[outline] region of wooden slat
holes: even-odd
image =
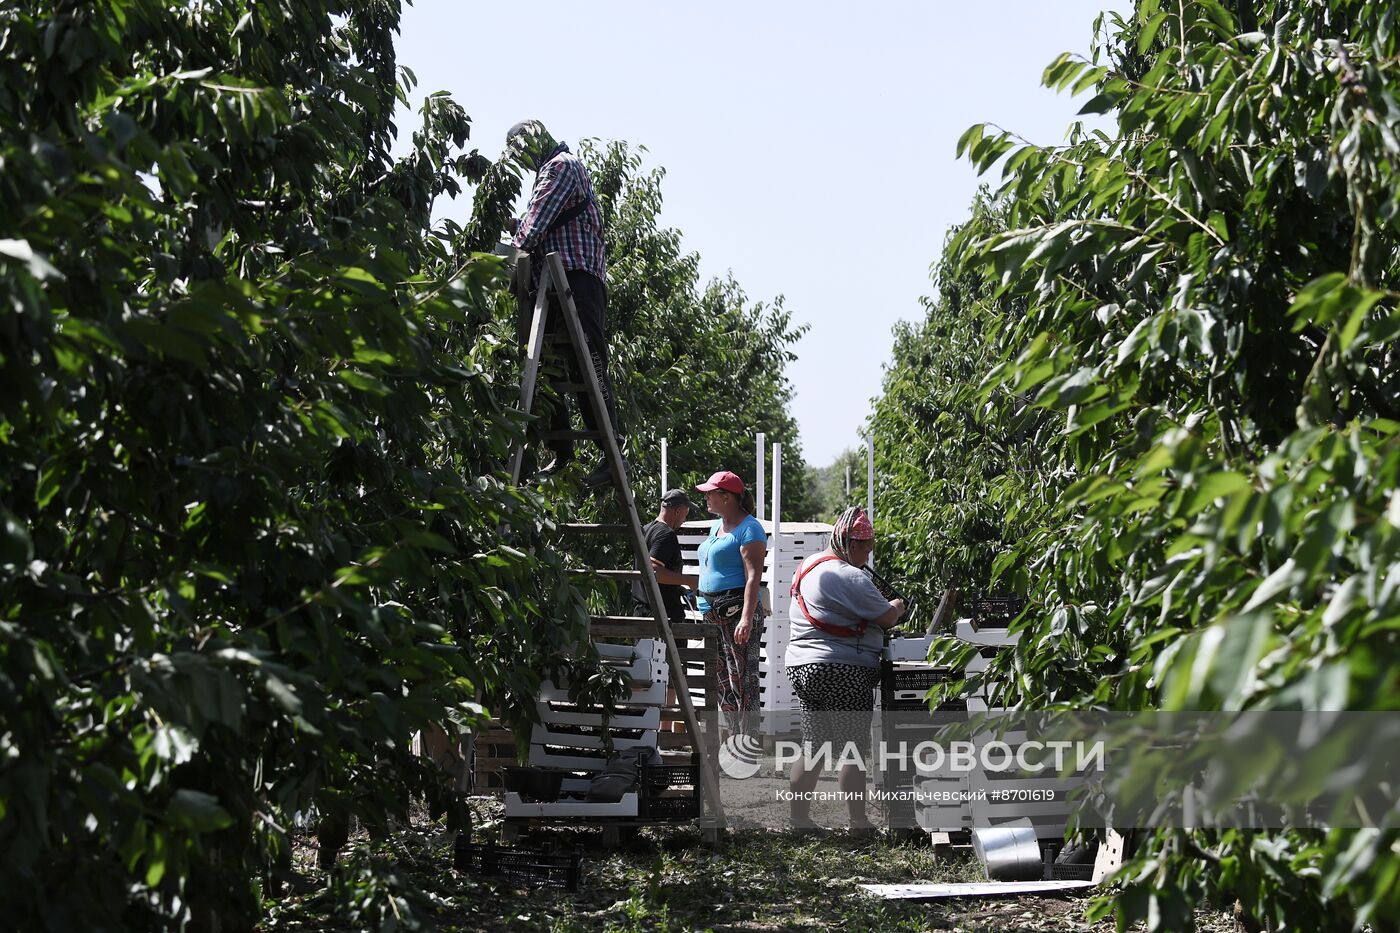
[[[589,629],[595,638],[648,638],[656,635],[656,623],[649,619],[642,622],[622,623],[594,622]]]
[[[671,732],[667,731],[658,733],[657,739],[659,747],[672,750],[684,748],[696,748],[696,739],[687,732]]]
[[[677,623],[671,625],[671,630],[675,638],[690,640],[695,639],[718,640],[719,636],[718,626],[711,623],[695,622],[693,623]]]
[[[558,526],[561,531],[573,534],[620,534],[628,531],[627,526],[619,524],[573,523],[569,523]]]
[[[719,652],[717,647],[705,647],[703,648],[679,648],[678,652],[682,661],[699,661],[701,662],[717,660]]]
[[[589,430],[580,431],[574,430],[561,430],[541,432],[541,438],[547,441],[563,440],[570,441],[599,440],[602,436],[601,432]]]
[[[641,571],[634,569],[605,569],[583,568],[571,568],[569,572],[574,575],[579,576],[595,577],[613,580],[636,580],[641,578]]]

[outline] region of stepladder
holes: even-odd
[[[622,518],[621,525],[571,525],[568,530],[620,534],[625,538],[634,562],[633,568],[614,570],[583,568],[600,577],[637,582],[649,610],[648,616],[594,616],[592,632],[593,638],[636,636],[659,640],[664,647],[672,697],[699,760],[699,791],[704,805],[700,828],[712,842],[725,821],[714,754],[699,754],[702,744],[718,738],[702,729],[691,693],[693,685],[687,677],[687,663],[707,654],[707,649],[682,649],[677,642],[677,631],[668,619],[619,441],[610,417],[600,380],[560,254],[551,253],[544,257],[527,326],[517,326],[525,338],[525,354],[522,368],[519,407],[523,414],[533,415],[545,355],[550,346],[576,360],[573,377],[579,382],[554,388],[573,391],[592,412],[586,422],[597,427],[581,431],[546,432],[541,435],[545,440],[593,441],[600,449]],[[511,463],[511,484],[518,485],[524,478],[527,444],[515,450]],[[526,304],[522,301],[520,325],[524,325]]]

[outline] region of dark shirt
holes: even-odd
[[[682,553],[677,532],[659,520],[654,520],[645,526],[643,530],[650,555],[660,560],[666,568],[678,573],[682,571]],[[685,619],[681,585],[659,584],[662,598],[669,622],[682,623]],[[633,583],[634,612],[638,615],[651,615],[652,609],[644,594],[641,581]]]

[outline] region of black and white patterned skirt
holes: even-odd
[[[806,755],[822,755],[821,745],[829,742],[832,761],[839,760],[849,742],[863,755],[868,751],[873,712],[873,691],[879,680],[879,668],[854,665],[819,662],[787,667],[787,675],[801,704],[801,725],[804,747]]]

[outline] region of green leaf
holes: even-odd
[[[357,370],[341,370],[336,374],[340,379],[355,389],[378,396],[388,396],[392,391],[386,384],[376,377]]]
[[[14,569],[28,565],[34,558],[34,546],[26,526],[10,511],[0,504],[0,569]]]
[[[1218,499],[1227,498],[1238,492],[1251,488],[1248,478],[1239,473],[1231,471],[1222,471],[1205,475],[1196,482],[1183,511],[1184,515],[1195,515]]]
[[[166,811],[166,818],[173,826],[191,833],[206,833],[226,828],[234,824],[234,819],[220,804],[216,796],[200,791],[184,788],[176,791]]]
[[[1160,12],[1153,15],[1145,24],[1138,36],[1137,50],[1139,55],[1145,55],[1152,45],[1157,35],[1168,18],[1168,13]]]
[[[0,257],[24,265],[29,274],[42,281],[49,279],[62,279],[61,273],[41,255],[35,252],[26,240],[0,238]]]
[[[1246,612],[1266,604],[1303,582],[1306,576],[1303,570],[1297,567],[1294,560],[1290,558],[1283,563],[1256,588],[1244,608]]]

